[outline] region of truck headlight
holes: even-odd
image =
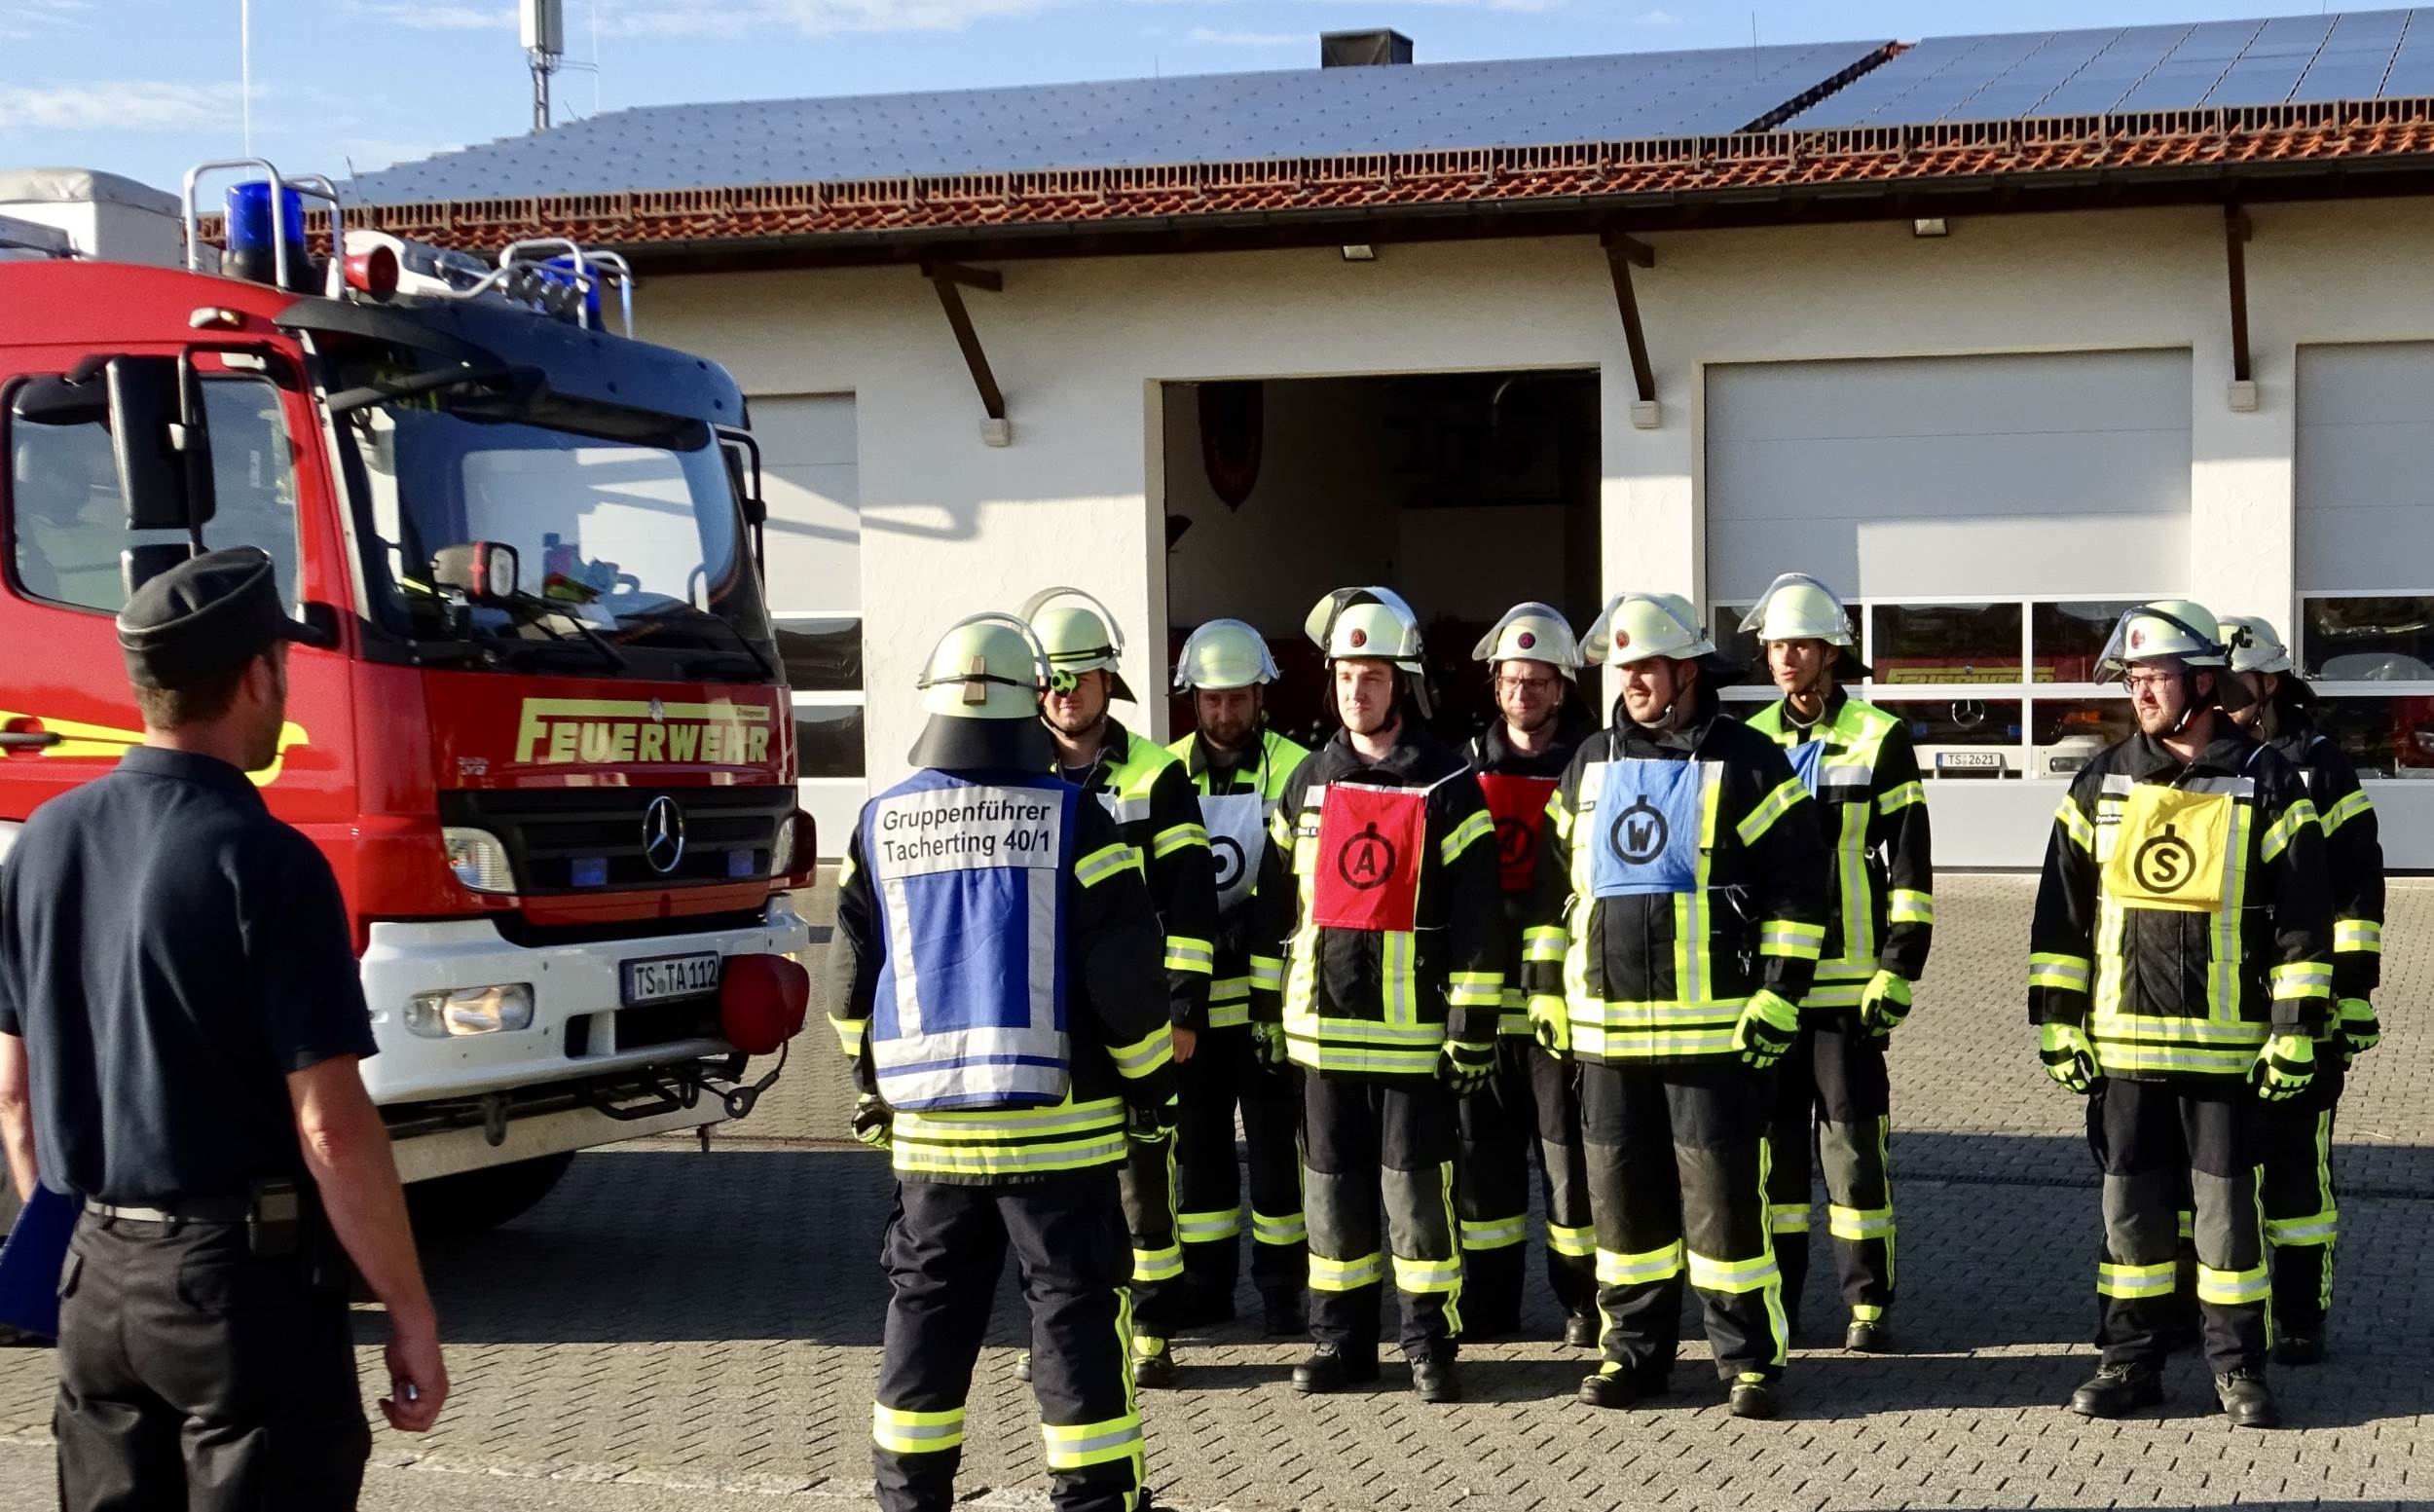
[[[773,877],[784,877],[793,874],[800,867],[806,868],[811,865],[816,843],[813,819],[799,807],[780,823],[772,848],[769,871]]]
[[[529,982],[467,988],[440,989],[413,994],[403,1017],[408,1031],[420,1037],[439,1039],[528,1029],[534,1021],[534,992]]]
[[[487,893],[513,893],[514,879],[505,845],[495,835],[484,830],[465,828],[446,828],[442,830],[443,845],[448,867],[458,881],[469,890]]]

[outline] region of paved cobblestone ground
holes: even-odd
[[[2215,1413],[2201,1365],[2176,1359],[2165,1408],[2124,1423],[2087,1423],[2058,1406],[2088,1368],[2097,1209],[2077,1101],[2044,1083],[2021,1015],[2028,878],[1945,878],[1935,964],[1895,1053],[1904,1354],[1862,1358],[1835,1349],[1841,1314],[1822,1267],[1806,1305],[1812,1327],[1788,1376],[1789,1419],[1762,1425],[1730,1420],[1690,1347],[1675,1397],[1647,1411],[1600,1414],[1568,1400],[1588,1358],[1545,1338],[1466,1350],[1467,1404],[1423,1407],[1392,1365],[1377,1390],[1309,1401],[1283,1383],[1298,1347],[1232,1325],[1182,1346],[1186,1389],[1147,1396],[1154,1482],[1168,1502],[1197,1508],[1979,1507],[2362,1503],[2434,1505],[2434,1032],[2422,1010],[2434,990],[2434,883],[2396,884],[2383,997],[2386,1045],[2361,1062],[2341,1115],[2343,1250],[2331,1365],[2276,1373],[2294,1431],[2234,1435]],[[417,1441],[380,1432],[367,1508],[576,1508],[604,1512],[866,1503],[869,1385],[885,1296],[874,1256],[890,1187],[880,1160],[823,1140],[841,1127],[844,1095],[824,1043],[810,1036],[781,1096],[707,1156],[669,1140],[585,1156],[558,1194],[514,1226],[429,1256],[458,1388],[441,1431]],[[1008,1371],[1021,1317],[1009,1288],[975,1384],[964,1484],[976,1506],[1043,1505],[1031,1402]],[[49,1354],[0,1352],[0,1508],[48,1507]],[[365,1317],[359,1365],[376,1395],[378,1318]],[[1540,1297],[1537,1332],[1551,1336],[1555,1317]]]

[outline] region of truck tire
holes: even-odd
[[[422,1181],[405,1188],[410,1217],[417,1235],[427,1237],[467,1235],[486,1232],[517,1218],[543,1199],[562,1179],[574,1159],[574,1152],[564,1153]]]

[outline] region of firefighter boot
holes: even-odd
[[[1634,1371],[1619,1362],[1606,1361],[1596,1374],[1584,1378],[1576,1391],[1576,1399],[1588,1405],[1607,1409],[1624,1409],[1664,1393],[1669,1387],[1664,1373]]]
[[[1728,1395],[1729,1411],[1733,1417],[1753,1420],[1772,1420],[1781,1412],[1780,1396],[1775,1383],[1764,1376],[1754,1372],[1742,1372],[1732,1385]]]
[[[2218,1400],[2234,1427],[2272,1428],[2280,1426],[2282,1421],[2278,1407],[2262,1371],[2243,1368],[2214,1379]]]
[[[1461,1401],[1462,1393],[1455,1359],[1449,1357],[1432,1357],[1413,1361],[1411,1367],[1413,1386],[1421,1401],[1432,1403],[1448,1403]]]
[[[2323,1362],[2326,1352],[2325,1341],[2320,1334],[2292,1332],[2284,1335],[2275,1341],[2272,1349],[2272,1358],[2275,1363],[2287,1365],[2310,1365]]]
[[[1379,1377],[1379,1364],[1374,1353],[1355,1358],[1347,1356],[1333,1343],[1318,1343],[1307,1359],[1293,1367],[1292,1386],[1303,1393],[1324,1393],[1339,1390],[1348,1385],[1373,1382]]]
[[[2159,1371],[2153,1365],[2103,1365],[2095,1375],[2075,1390],[2069,1404],[2071,1410],[2084,1416],[2104,1419],[2121,1419],[2142,1408],[2157,1405],[2165,1398]]]
[[[1601,1323],[1595,1311],[1577,1311],[1567,1315],[1564,1331],[1564,1342],[1568,1346],[1576,1348],[1595,1348],[1601,1344]]]
[[[1167,1340],[1136,1336],[1132,1341],[1132,1374],[1135,1386],[1144,1389],[1161,1389],[1172,1387],[1176,1383],[1177,1370]]]

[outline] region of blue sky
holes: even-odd
[[[2227,4],[2196,0],[1979,0],[1696,4],[1684,0],[566,0],[571,62],[598,68],[559,76],[560,115],[673,101],[796,96],[1311,66],[1319,31],[1389,24],[1416,38],[1419,61],[1740,46],[1760,42],[1840,40],[2217,18],[2304,12],[2305,4]],[[512,0],[253,0],[253,147],[291,171],[364,169],[525,130],[531,110]],[[192,161],[238,154],[243,146],[238,0],[0,0],[0,166],[66,165],[112,169],[169,189]]]

